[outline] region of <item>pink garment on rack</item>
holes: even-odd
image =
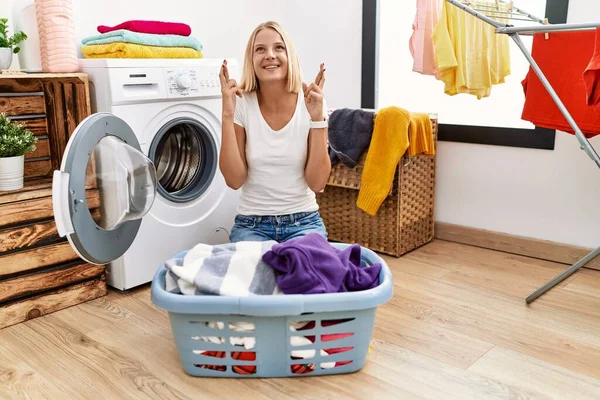
[[[595,31],[570,31],[565,32],[551,32],[547,40],[544,33],[534,34],[531,54],[564,105],[586,138],[590,138],[600,134],[600,113],[596,108],[587,106],[586,101],[586,90],[583,78],[583,74],[594,52],[595,38]],[[573,130],[531,67],[522,83],[525,96],[525,102],[521,119],[532,122],[535,126],[559,130],[567,133],[574,134]]]
[[[600,26],[595,31],[595,44],[593,53],[591,59],[584,72],[583,77],[586,93],[586,104],[589,106],[597,106],[600,102]]]
[[[105,33],[121,29],[125,29],[134,32],[152,34],[171,34],[185,36],[190,36],[191,32],[191,27],[185,23],[172,22],[137,20],[129,20],[115,26],[111,27],[104,25],[99,25],[97,28],[98,32]]]
[[[439,78],[435,60],[434,45],[432,37],[432,33],[439,20],[443,0],[417,0],[417,11],[412,25],[413,31],[409,41],[409,48],[414,61],[413,64],[413,71],[428,75],[432,75]]]

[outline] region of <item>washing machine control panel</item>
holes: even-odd
[[[209,96],[220,95],[221,91],[219,77],[219,68],[203,67],[205,68],[174,68],[165,70],[167,88],[168,92],[168,97],[182,97]]]

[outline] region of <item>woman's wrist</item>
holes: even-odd
[[[323,117],[322,119],[318,120],[314,120],[311,118],[310,124],[310,128],[313,129],[323,129],[328,128],[328,124],[327,120]]]

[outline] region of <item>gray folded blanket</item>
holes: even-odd
[[[332,165],[336,165],[339,160],[345,165],[352,168],[357,164],[362,154],[370,144],[374,125],[373,120],[374,112],[357,109],[342,108],[334,110],[329,118],[328,134],[329,144],[329,154]]]
[[[276,241],[247,241],[243,242],[210,245],[201,243],[186,251],[172,257],[164,262],[167,270],[165,290],[176,294],[197,295],[245,296],[282,294],[277,285],[275,271],[261,259],[263,254],[270,250]]]

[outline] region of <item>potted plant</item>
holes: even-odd
[[[8,32],[7,18],[0,18],[0,70],[4,69],[8,69],[12,63],[13,54],[17,54],[20,50],[17,44],[28,38],[23,31],[17,32],[13,35],[9,37]]]
[[[23,125],[10,120],[5,113],[0,113],[0,191],[5,191],[21,189],[23,187],[24,173],[24,155],[35,150],[37,139],[30,130],[26,129]]]

